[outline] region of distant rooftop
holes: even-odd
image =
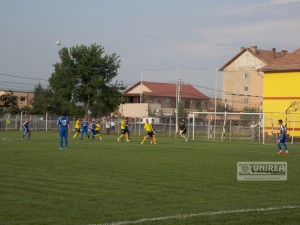
[[[300,71],[300,48],[288,54],[287,54],[283,57],[280,58],[273,61],[269,64],[263,67],[262,70],[264,72],[271,72],[294,71]]]
[[[276,48],[272,48],[272,50],[268,50],[258,49],[257,46],[252,46],[248,48],[242,47],[241,46],[240,52],[231,59],[221,67],[219,71],[222,71],[229,65],[245,52],[247,51],[249,52],[259,59],[268,64],[277,59],[281,58],[287,54],[287,51],[285,50],[279,51],[281,52],[276,51]]]
[[[176,84],[166,83],[151,82],[147,81],[142,81],[142,85],[144,85],[151,91],[145,92],[142,93],[147,96],[166,97],[176,97]],[[181,87],[181,96],[182,98],[201,99],[207,99],[210,97],[208,97],[198,90],[191,85],[189,84],[182,84]],[[139,85],[141,85],[141,81],[140,81],[125,91],[123,95],[126,96],[132,96],[138,94],[136,93],[129,93],[130,91]]]

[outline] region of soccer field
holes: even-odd
[[[57,133],[33,133],[31,141],[20,141],[21,133],[11,132],[0,132],[0,177],[1,181],[0,192],[0,224],[60,225],[77,225],[104,224],[111,225],[140,224],[155,225],[159,224],[178,225],[202,224],[209,225],[229,224],[244,225],[263,224],[300,225],[300,154],[299,145],[290,146],[290,155],[277,155],[276,145],[261,145],[249,143],[240,143],[186,142],[182,139],[157,138],[158,145],[152,145],[148,142],[141,146],[139,137],[134,137],[131,143],[118,143],[115,136],[104,136],[103,142],[83,140],[70,140],[69,149],[59,152]],[[288,166],[288,181],[237,181],[236,167],[238,161],[286,161]]]

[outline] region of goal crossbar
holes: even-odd
[[[262,128],[262,143],[265,144],[265,126],[263,125],[264,123],[264,113],[249,113],[243,112],[243,113],[225,112],[193,112],[192,115],[192,126],[193,124],[192,131],[192,140],[195,140],[195,115],[198,114],[214,116],[215,120],[214,121],[213,127],[214,126],[213,132],[214,142],[216,139],[216,119],[217,115],[223,115],[224,117],[224,125],[225,127],[226,122],[225,119],[231,115],[237,115],[241,116],[243,115],[254,116],[258,116],[259,118],[259,123]],[[222,134],[222,139],[220,140],[223,140],[223,136]],[[260,133],[259,135],[260,138]],[[224,127],[222,128],[224,129]],[[260,128],[259,131],[260,132]]]

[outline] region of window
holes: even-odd
[[[20,97],[20,102],[26,102],[26,97]]]
[[[163,108],[171,108],[172,102],[171,104],[171,99],[166,97],[165,98],[161,98],[161,104]]]
[[[244,89],[245,92],[248,92],[249,91],[249,87],[247,86],[245,86]]]
[[[244,79],[249,79],[249,73],[248,72],[244,74]]]
[[[244,98],[243,102],[245,103],[243,104],[248,104],[248,98]]]
[[[187,98],[184,102],[185,109],[190,109],[190,102]]]
[[[196,104],[196,109],[202,109],[202,102],[201,101],[197,101]]]
[[[169,104],[171,101],[171,99],[166,97],[165,98],[161,98],[161,102],[167,104]]]

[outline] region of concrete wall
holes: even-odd
[[[148,117],[148,104],[146,103],[127,103],[129,104],[124,104],[120,105],[119,110],[123,116],[129,117],[136,118]]]
[[[144,85],[142,84],[141,84],[137,86],[128,92],[129,94],[138,93],[148,92],[152,92],[151,90]]]
[[[30,107],[31,107],[31,104],[30,103],[34,96],[34,93],[30,92],[26,92],[12,91],[12,92],[13,95],[18,97],[18,104],[19,108],[21,108],[25,106]],[[0,91],[0,96],[4,94],[10,94],[11,92],[9,91]],[[1,105],[2,105],[1,101],[0,104]],[[24,101],[21,101],[22,100]]]
[[[235,111],[242,111],[246,107],[259,107],[261,99],[258,97],[239,96],[233,94],[238,94],[254,96],[262,96],[263,80],[262,75],[258,74],[256,70],[262,67],[266,64],[260,60],[252,54],[247,51],[229,65],[223,70],[223,78],[222,91],[223,89],[222,98],[224,102],[225,97],[229,106]],[[249,78],[245,78],[246,73],[249,74]],[[245,90],[245,87],[248,87],[248,91]]]

